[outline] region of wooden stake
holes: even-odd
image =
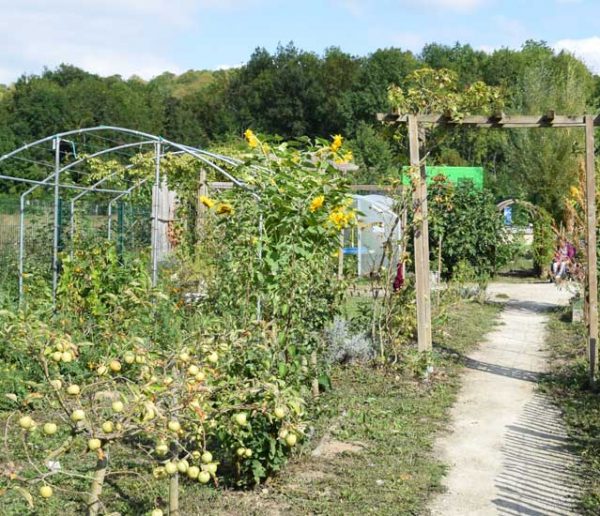
[[[597,353],[596,344],[598,340],[598,295],[597,264],[596,213],[596,179],[594,145],[594,118],[589,115],[585,115],[586,155],[585,169],[586,177],[586,216],[587,220],[586,229],[588,272],[587,270],[588,305],[589,343],[588,341],[590,372],[590,382],[593,387],[596,382],[596,375]]]
[[[313,374],[317,375],[318,367],[318,363],[317,352],[313,351],[310,356],[310,363]],[[312,381],[312,394],[314,398],[318,397],[320,393],[319,380],[318,376],[315,376]]]
[[[170,477],[169,484],[169,516],[180,516],[179,505],[179,481],[178,474],[177,472]]]
[[[343,272],[344,262],[344,255],[343,251],[344,245],[344,229],[340,233],[339,239],[338,262],[338,280],[342,280],[344,276]]]
[[[415,232],[414,238],[415,256],[416,290],[417,312],[418,346],[419,351],[430,351],[432,347],[431,326],[430,283],[429,250],[429,238],[427,214],[427,193],[425,165],[420,160],[419,128],[416,116],[408,115],[408,127],[410,158],[410,164],[412,169],[418,168],[415,187],[413,195]]]
[[[201,169],[199,173],[199,179],[197,195],[197,206],[196,227],[197,237],[199,239],[202,232],[202,224],[203,224],[206,211],[206,208],[200,200],[200,196],[208,196],[208,190],[206,178],[206,169]]]

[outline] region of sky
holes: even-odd
[[[148,79],[167,71],[179,74],[190,69],[218,69],[238,66],[248,60],[254,49],[260,46],[274,52],[278,45],[292,41],[301,49],[322,53],[327,47],[336,46],[353,55],[366,55],[380,48],[398,47],[419,53],[424,44],[435,42],[452,45],[458,41],[489,52],[501,47],[518,48],[528,39],[543,40],[557,50],[567,49],[585,61],[594,72],[600,74],[600,0],[229,0],[0,0],[0,83],[9,84],[23,74],[40,73],[44,67],[53,68],[64,62],[104,76],[118,74],[126,78],[135,75]]]

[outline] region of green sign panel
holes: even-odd
[[[438,175],[443,175],[451,182],[456,184],[465,181],[470,181],[477,190],[482,190],[484,181],[484,171],[483,167],[462,167],[440,166],[426,166],[427,178],[427,183],[430,184],[433,178]],[[403,184],[409,184],[409,179],[407,175],[403,175]],[[404,170],[408,170],[408,167],[404,167]]]

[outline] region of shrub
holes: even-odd
[[[365,362],[374,358],[375,354],[372,341],[367,337],[365,332],[356,333],[352,333],[349,322],[341,317],[336,317],[331,325],[325,329],[325,338],[328,345],[328,355],[331,362],[343,363],[360,362]]]

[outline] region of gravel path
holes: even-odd
[[[490,296],[508,301],[500,317],[500,325],[486,337],[479,349],[466,357],[467,368],[459,397],[451,412],[452,429],[435,444],[437,451],[450,468],[443,482],[448,491],[435,497],[430,507],[432,515],[497,515],[557,516],[577,514],[574,507],[578,491],[576,476],[572,471],[577,459],[568,451],[568,441],[559,412],[546,397],[535,391],[538,374],[546,370],[546,356],[543,349],[547,316],[543,311],[567,302],[571,294],[548,283],[531,284],[492,284],[489,289]]]

